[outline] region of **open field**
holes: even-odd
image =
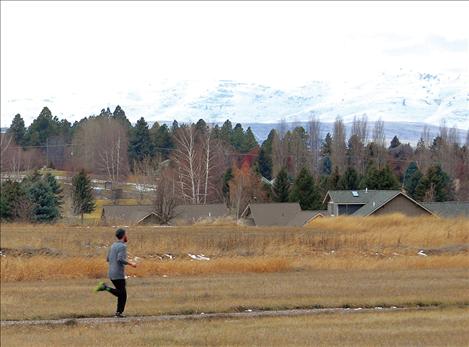
[[[336,345],[359,346],[466,346],[469,339],[469,309],[454,309],[376,313],[326,314],[311,316],[267,318],[209,320],[199,321],[172,321],[135,324],[127,323],[124,327],[120,324],[107,325],[105,329],[97,325],[81,326],[73,326],[3,327],[1,337],[2,346],[71,346],[90,346],[98,344],[102,346],[120,345],[127,346],[301,346]]]
[[[126,309],[127,315],[147,315],[244,311],[248,309],[281,309],[317,307],[424,306],[434,305],[445,306],[469,305],[469,269],[462,269],[420,270],[326,270],[265,273],[250,273],[140,278],[128,278],[128,305]],[[107,293],[95,293],[91,291],[98,280],[86,279],[78,280],[54,280],[11,282],[2,282],[1,295],[1,317],[5,320],[108,316],[114,312],[115,298]]]
[[[309,228],[266,228],[244,227],[229,224],[171,227],[131,226],[127,228],[130,236],[129,254],[142,260],[137,270],[129,270],[129,274],[141,277],[149,277],[159,275],[191,275],[226,273],[295,271],[304,270],[350,269],[424,269],[469,268],[469,221],[465,219],[409,218],[396,215],[361,219],[353,218],[320,219]],[[103,260],[109,246],[113,241],[114,227],[96,226],[34,225],[3,224],[0,236],[2,245],[1,280],[6,281],[18,281],[75,278],[99,278],[106,275],[106,264]],[[188,254],[207,256],[211,261],[194,261]]]
[[[137,269],[129,269],[127,314],[136,316],[220,312],[243,312],[247,310],[274,310],[322,307],[434,307],[432,311],[344,314],[324,314],[308,317],[226,319],[201,321],[129,323],[128,335],[119,335],[121,325],[113,324],[102,330],[94,326],[28,327],[2,327],[2,345],[61,345],[68,344],[81,345],[129,343],[136,346],[159,345],[332,345],[347,341],[346,345],[464,345],[468,337],[464,327],[469,321],[469,221],[465,219],[411,218],[395,215],[386,217],[325,219],[314,222],[309,228],[259,228],[238,226],[228,222],[173,227],[127,226],[129,234],[129,256],[141,258]],[[91,292],[98,280],[106,277],[105,253],[114,239],[115,226],[35,225],[1,224],[1,320],[73,318],[78,317],[106,317],[114,312],[115,298],[108,294]],[[210,260],[200,260],[202,255]]]

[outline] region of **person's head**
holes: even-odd
[[[127,237],[125,229],[120,228],[116,230],[115,235],[119,241],[127,242]]]

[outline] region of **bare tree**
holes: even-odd
[[[210,128],[198,130],[193,124],[189,126],[183,126],[178,129],[175,136],[176,148],[173,154],[173,158],[178,170],[178,178],[181,195],[185,201],[194,204],[205,204],[209,201],[209,197],[216,194],[216,174],[220,174],[219,166],[224,162],[223,153],[223,149],[218,141],[212,137]]]
[[[386,139],[384,129],[384,121],[380,118],[375,122],[372,135],[373,139],[374,151],[375,151],[374,156],[379,170],[384,167],[386,160],[385,156],[386,154]]]
[[[117,183],[128,174],[128,158],[127,154],[128,142],[127,129],[117,120],[111,118],[99,117],[89,119],[78,129],[76,134],[73,139],[74,155],[81,164],[87,171],[106,175],[109,181]]]
[[[242,212],[251,201],[259,201],[263,199],[261,184],[259,177],[254,174],[246,162],[239,168],[236,166],[233,167],[233,178],[229,181],[230,197],[230,204],[232,208],[234,208],[237,218],[239,218]]]
[[[134,169],[134,174],[136,181],[137,185],[137,189],[139,192],[140,200],[143,200],[146,195],[156,189],[156,181],[158,174],[160,170],[160,163],[157,159],[150,157],[145,157],[139,161],[135,160],[133,165]]]
[[[173,169],[168,167],[162,170],[159,176],[157,181],[157,185],[154,202],[154,211],[158,219],[161,224],[168,224],[172,219],[176,217],[176,213],[175,209],[178,203],[178,199],[177,197],[178,193],[177,182],[175,176],[176,174]]]
[[[331,158],[333,166],[337,166],[341,175],[345,171],[346,165],[346,132],[345,127],[343,121],[339,116],[334,123],[332,145],[331,154]]]
[[[314,115],[310,120],[308,124],[308,129],[309,149],[311,153],[311,161],[312,173],[318,178],[319,172],[319,163],[321,143],[321,124],[318,116]]]

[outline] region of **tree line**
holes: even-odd
[[[321,209],[321,199],[328,189],[403,189],[416,200],[423,201],[469,200],[469,131],[464,145],[459,143],[456,129],[447,127],[443,122],[434,138],[425,127],[416,146],[401,142],[396,136],[387,144],[384,134],[385,123],[380,120],[369,125],[366,116],[355,118],[348,135],[343,120],[338,117],[334,123],[332,132],[321,138],[321,123],[318,117],[311,118],[306,127],[297,125],[289,128],[285,121],[281,121],[262,143],[258,143],[251,129],[244,129],[241,124],[233,124],[228,120],[221,125],[209,125],[202,119],[195,123],[179,124],[176,120],[170,126],[156,122],[150,127],[142,116],[133,126],[121,107],[117,106],[113,112],[108,108],[93,116],[87,117],[73,123],[54,117],[48,108],[44,108],[28,128],[20,115],[16,115],[7,133],[2,136],[2,172],[13,174],[45,166],[77,172],[81,170],[104,178],[117,184],[123,182],[130,176],[143,186],[150,187],[157,192],[153,198],[161,203],[159,207],[163,212],[166,205],[175,203],[198,204],[225,202],[239,215],[250,201],[299,201],[303,209]],[[164,197],[158,196],[158,189],[166,192]]]

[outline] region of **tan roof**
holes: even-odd
[[[252,218],[256,226],[287,226],[290,221],[295,217],[297,213],[301,212],[301,209],[299,203],[254,203],[249,205],[243,213],[242,218]]]
[[[175,219],[184,220],[193,222],[201,219],[208,218],[218,218],[227,216],[229,212],[227,208],[224,204],[207,204],[205,205],[180,205],[175,208]]]
[[[129,223],[137,223],[141,220],[146,217],[154,211],[154,207],[151,205],[129,205],[131,206],[123,205],[110,205],[108,206],[103,206],[102,217],[107,221],[123,221]]]
[[[323,215],[325,211],[317,211],[305,210],[299,212],[289,221],[287,225],[290,226],[299,226],[299,227],[303,226],[309,221],[319,214],[323,213]]]

